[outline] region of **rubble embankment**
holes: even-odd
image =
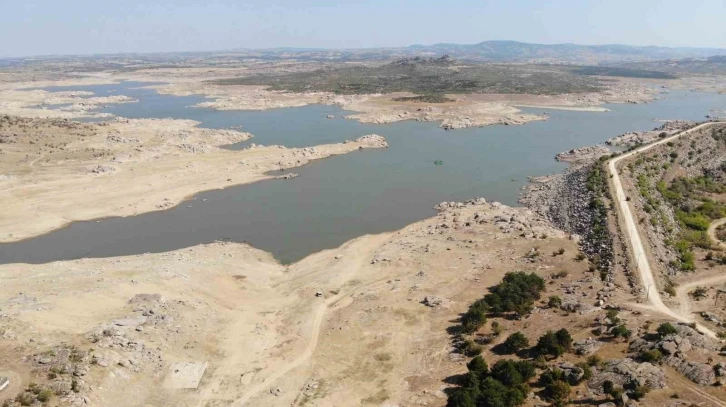
[[[582,252],[592,259],[599,270],[610,276],[613,263],[613,239],[608,231],[607,214],[602,198],[607,192],[607,184],[602,168],[596,158],[604,155],[604,150],[597,147],[573,150],[565,154],[574,159],[579,153],[587,153],[588,159],[576,158],[577,164],[570,167],[562,173],[530,178],[530,184],[524,188],[519,201],[537,213],[547,218],[556,227],[572,234],[572,238],[579,242]]]

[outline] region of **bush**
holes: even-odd
[[[507,338],[502,344],[502,348],[504,352],[509,353],[515,353],[522,349],[529,347],[529,342],[527,337],[520,332],[515,332],[507,337]]]
[[[44,389],[39,392],[37,396],[37,400],[44,403],[48,401],[52,398],[53,394],[52,390],[48,389]]]
[[[612,393],[614,389],[614,385],[612,381],[608,380],[607,380],[603,382],[603,392],[606,394],[610,394]]]
[[[657,333],[662,337],[673,334],[675,334],[678,332],[676,328],[671,324],[669,322],[665,322],[665,323],[660,324],[658,328],[657,329]]]
[[[593,377],[593,372],[589,364],[587,363],[581,362],[576,364],[576,366],[581,368],[582,369],[583,369],[584,374],[581,380],[582,381],[586,381]]]
[[[651,390],[649,387],[645,386],[638,386],[630,392],[630,397],[636,400],[639,400],[645,396]]]
[[[595,355],[592,355],[587,358],[587,364],[592,367],[600,366],[602,364],[603,360],[599,356]]]
[[[631,335],[631,331],[627,329],[627,328],[624,324],[620,324],[612,329],[612,334],[614,338],[622,337],[623,338],[627,338]]]
[[[657,363],[661,360],[663,356],[661,352],[659,350],[655,349],[653,350],[649,350],[641,351],[640,354],[640,359],[644,361],[644,362]]]
[[[561,306],[562,302],[561,298],[558,296],[550,296],[548,302],[548,306],[551,308],[558,308]]]
[[[469,307],[469,309],[461,318],[462,330],[466,333],[472,333],[478,330],[486,323],[487,319],[486,314],[487,310],[486,305],[478,301]]]
[[[556,357],[560,356],[570,349],[572,342],[572,338],[567,330],[563,328],[556,332],[548,331],[539,338],[536,346],[535,347],[536,352],[540,355],[550,355]]]
[[[554,382],[545,388],[545,391],[550,400],[552,400],[554,406],[565,406],[569,400],[570,392],[570,385],[564,381],[559,380]]]

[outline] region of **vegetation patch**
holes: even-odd
[[[425,58],[419,57],[402,59],[382,66],[352,66],[272,76],[260,75],[256,76],[222,79],[213,82],[220,85],[266,85],[272,90],[297,92],[324,91],[340,94],[370,94],[379,93],[410,92],[421,95],[486,93],[523,94],[543,94],[547,95],[567,93],[596,92],[602,87],[596,79],[571,73],[562,67],[500,65],[492,64],[461,64],[447,56],[439,58]]]
[[[399,97],[391,99],[394,101],[403,102],[426,103],[445,103],[454,102],[455,100],[442,95],[421,95],[417,96]]]

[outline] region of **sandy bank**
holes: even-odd
[[[166,209],[201,191],[221,188],[274,178],[266,172],[298,167],[311,161],[366,148],[380,148],[388,146],[382,137],[366,136],[350,142],[292,149],[281,146],[256,147],[238,151],[225,150],[218,147],[250,139],[251,134],[228,130],[199,129],[195,121],[163,119],[117,119],[106,123],[83,124],[57,119],[24,119],[11,116],[1,118],[3,126],[0,132],[3,159],[0,165],[0,204],[5,208],[0,218],[1,242],[15,241],[51,231],[74,221],[114,216],[126,216]]]

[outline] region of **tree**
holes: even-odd
[[[468,311],[462,315],[461,320],[462,328],[465,333],[472,333],[476,331],[480,328],[485,324],[487,320],[486,315],[487,311],[486,304],[480,301],[477,301],[470,306]]]
[[[545,288],[545,284],[543,279],[534,273],[527,274],[523,271],[506,273],[501,283],[491,288],[489,293],[483,299],[491,312],[498,313],[513,312],[521,316],[529,312],[533,307],[534,301],[539,300],[542,292]]]
[[[530,362],[526,361],[498,360],[492,367],[489,375],[507,386],[516,386],[525,383],[533,378],[536,374],[534,366]]]
[[[664,337],[671,334],[675,334],[678,332],[676,328],[671,324],[669,322],[665,322],[665,323],[660,324],[658,328],[657,329],[657,333],[662,337]]]
[[[565,406],[569,400],[570,392],[570,386],[566,381],[556,380],[545,389],[549,397],[553,402],[554,406]]]
[[[470,372],[474,372],[484,377],[489,372],[489,368],[487,363],[481,356],[477,356],[471,360],[467,365],[467,367]]]
[[[450,390],[448,397],[447,407],[476,407],[476,397],[472,393],[471,389],[461,388],[455,388]]]
[[[570,349],[572,345],[573,341],[573,340],[567,329],[563,328],[559,330],[558,330],[555,334],[558,344],[563,347],[566,351]]]
[[[561,356],[566,350],[559,344],[557,337],[554,332],[548,331],[540,337],[535,347],[536,352],[541,355],[551,355],[555,357]]]
[[[515,332],[507,337],[507,339],[503,342],[502,347],[505,353],[515,353],[522,349],[529,347],[529,342],[527,337],[520,332]]]

